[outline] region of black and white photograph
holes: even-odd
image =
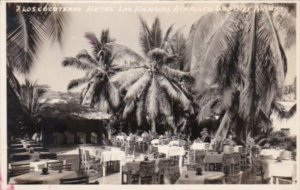
[[[53,185],[89,185],[84,187],[91,188],[102,185],[160,185],[179,186],[184,189],[190,187],[207,188],[217,184],[220,188],[233,184],[253,186],[277,187],[283,184],[293,190],[298,189],[299,177],[298,139],[299,131],[299,115],[297,111],[297,84],[299,69],[299,14],[299,3],[295,1],[284,2],[160,1],[91,1],[48,1],[4,1],[1,14],[5,23],[1,41],[5,43],[1,56],[1,93],[6,97],[1,97],[1,139],[0,190],[18,190],[25,185],[29,188],[49,188]]]

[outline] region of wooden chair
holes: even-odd
[[[155,182],[155,161],[141,161],[140,165],[139,178],[139,184],[154,184]]]
[[[257,158],[253,158],[253,156],[251,161],[252,165],[252,171],[255,176],[260,176],[261,180],[261,183],[264,183],[264,171],[263,169],[261,160]],[[256,178],[254,182],[256,183]]]
[[[175,184],[175,183],[178,179],[180,176],[180,172],[179,165],[175,165],[177,166],[169,166],[167,170],[165,170],[164,181],[166,183]]]
[[[83,158],[82,162],[84,169],[85,172],[88,176],[92,172],[98,173],[100,170],[100,163],[99,161],[95,159],[90,156],[89,151],[86,150],[81,152],[82,154],[82,160]]]
[[[166,172],[171,165],[170,159],[160,159],[158,163],[158,166],[159,170],[156,177],[156,183],[161,184],[165,183],[164,182],[164,176]]]
[[[236,174],[230,174],[228,175],[226,183],[231,184],[241,184],[242,178],[242,176],[243,172],[241,171]]]
[[[62,170],[63,169],[62,165],[63,167],[63,162],[61,161],[57,161],[53,162],[47,162],[47,168],[50,170]]]
[[[124,184],[138,184],[139,182],[139,173],[136,171],[123,171],[122,169],[121,179],[121,183]],[[125,177],[124,179],[125,175],[127,180],[125,182]]]

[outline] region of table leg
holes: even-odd
[[[118,161],[120,162],[120,174],[122,174],[122,162],[123,164],[122,160]]]
[[[179,160],[179,165],[180,175],[182,175],[182,165],[183,157],[184,156],[180,155]]]
[[[103,169],[103,177],[107,176],[106,175],[106,162],[103,162],[102,171]]]

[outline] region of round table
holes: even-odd
[[[210,177],[217,178],[221,178],[225,176],[226,175],[222,172],[205,171],[201,172],[204,174],[200,175],[196,175],[196,171],[184,171],[180,178],[176,181],[176,184],[204,184],[205,179],[212,178]],[[185,176],[188,175],[188,177]]]

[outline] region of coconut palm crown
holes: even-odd
[[[178,45],[178,43],[175,39],[182,36],[178,30],[173,36],[170,36],[173,26],[170,26],[163,37],[159,19],[156,18],[151,29],[141,17],[140,19],[141,23],[140,42],[144,53],[146,57],[144,62],[142,62],[142,66],[118,73],[112,77],[112,81],[116,84],[124,95],[124,99],[125,107],[123,113],[123,118],[125,119],[130,115],[134,113],[136,114],[136,119],[139,126],[145,122],[151,125],[153,133],[156,131],[156,126],[162,122],[164,123],[176,132],[176,120],[174,110],[175,108],[181,110],[181,116],[184,116],[189,113],[193,113],[192,103],[187,91],[185,80],[191,78],[188,73],[169,67],[170,65],[179,63],[180,55],[176,49],[175,44]]]
[[[125,70],[135,65],[137,66],[140,62],[141,58],[133,52],[127,48],[114,42],[114,40],[110,37],[109,30],[103,30],[99,40],[94,33],[86,33],[85,36],[89,41],[93,50],[91,54],[84,50],[83,50],[75,57],[67,57],[62,63],[63,66],[71,66],[82,70],[87,71],[86,75],[82,78],[71,80],[68,86],[69,90],[84,84],[88,84],[83,89],[81,93],[81,104],[90,106],[96,108],[100,111],[108,113],[112,113],[118,108],[120,101],[119,91],[111,81],[110,77],[120,70]],[[130,55],[130,58],[125,56]]]
[[[199,122],[212,115],[220,115],[220,125],[216,135],[225,138],[229,130],[233,129],[241,139],[245,139],[249,136],[253,137],[260,133],[270,131],[271,125],[270,115],[274,112],[283,117],[287,118],[294,114],[296,110],[296,105],[288,112],[279,102],[282,95],[283,84],[287,70],[287,61],[280,36],[278,31],[280,22],[277,22],[278,13],[261,10],[254,4],[249,4],[250,11],[243,13],[238,11],[226,12],[209,13],[205,15],[196,23],[192,27],[187,47],[190,54],[189,59],[190,67],[196,82],[192,89],[196,95],[195,99],[200,109],[198,116]],[[215,23],[211,25],[207,25],[207,23]]]

